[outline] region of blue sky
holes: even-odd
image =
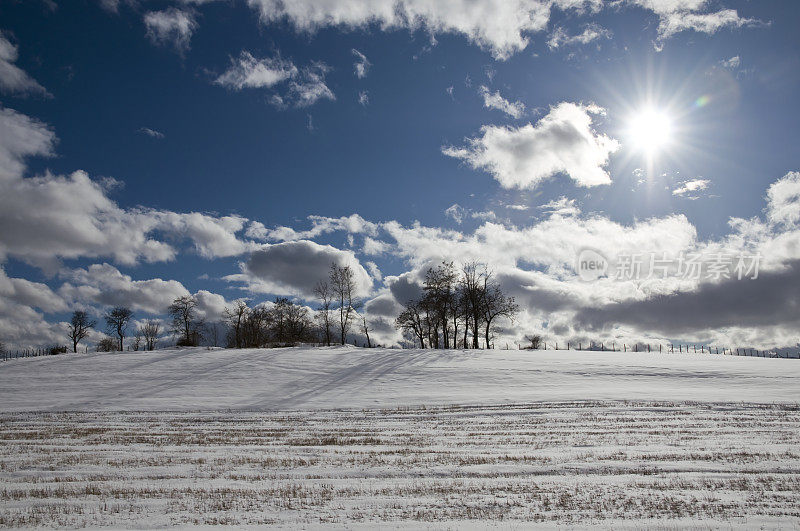
[[[474,2],[470,3],[333,1],[323,7],[303,0],[287,6],[270,1],[86,1],[72,2],[0,2],[2,109],[6,199],[29,212],[44,208],[53,216],[31,221],[22,214],[0,214],[0,257],[6,288],[0,330],[9,345],[56,341],[61,321],[76,307],[99,311],[134,291],[144,298],[135,309],[140,319],[159,314],[159,304],[184,291],[206,293],[208,318],[239,296],[259,301],[286,294],[310,303],[304,280],[282,275],[288,259],[324,264],[337,259],[360,267],[366,311],[389,323],[402,296],[400,286],[417,282],[427,266],[440,260],[484,259],[526,309],[519,323],[505,331],[510,338],[535,329],[552,336],[732,342],[772,347],[795,345],[798,320],[763,322],[754,315],[734,315],[710,325],[647,327],[632,317],[607,322],[584,318],[587,311],[620,304],[659,304],[652,297],[685,297],[711,287],[700,281],[580,283],[570,269],[581,246],[598,248],[613,258],[635,243],[640,252],[764,251],[763,271],[790,274],[800,254],[795,226],[800,68],[799,8],[794,3],[681,0]],[[648,109],[669,121],[670,137],[647,153],[638,147],[630,125]],[[781,309],[798,301],[781,292],[764,294],[762,303]],[[93,199],[78,210],[70,195]],[[399,339],[385,326],[385,342]],[[48,240],[60,234],[65,250]],[[81,169],[85,182],[69,177]]]

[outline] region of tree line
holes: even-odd
[[[285,297],[278,297],[271,307],[257,306],[252,308],[245,300],[240,300],[231,308],[225,308],[225,315],[228,332],[228,346],[235,348],[255,348],[277,344],[288,344],[300,342],[320,342],[329,346],[335,343],[345,344],[353,326],[359,305],[356,296],[356,285],[353,271],[350,266],[343,266],[333,263],[330,268],[328,278],[321,280],[315,285],[314,293],[319,302],[319,309],[312,315],[306,307],[295,303]],[[368,335],[369,329],[365,316],[362,331],[367,333],[367,346],[372,346]]]
[[[165,331],[159,320],[152,319],[139,324],[128,344],[129,350],[154,350],[163,332],[170,332],[176,339],[175,346],[197,346],[210,340],[216,345],[222,339],[228,348],[254,348],[303,342],[321,342],[328,345],[338,342],[345,344],[354,324],[359,306],[356,296],[356,282],[351,266],[341,266],[334,263],[330,268],[328,278],[318,282],[314,289],[315,296],[320,299],[320,306],[314,315],[307,308],[285,297],[277,297],[272,304],[251,306],[246,300],[236,300],[232,306],[224,308],[224,338],[219,337],[218,323],[206,323],[197,311],[197,300],[191,296],[182,296],[175,299],[166,310],[172,321]],[[134,320],[134,312],[126,306],[117,306],[104,313],[102,317],[107,335],[97,342],[96,349],[103,352],[124,350],[126,338],[131,337],[131,325]],[[78,352],[78,345],[99,325],[85,310],[75,310],[67,327],[67,336],[74,352]],[[370,327],[364,315],[360,332],[366,335],[368,346],[372,346],[369,337]]]
[[[373,329],[366,315],[358,313],[362,305],[358,298],[354,272],[350,266],[332,263],[326,278],[317,282],[313,290],[319,308],[314,311],[285,297],[277,297],[271,305],[251,305],[248,301],[239,299],[223,310],[222,338],[216,323],[207,323],[199,315],[196,298],[189,296],[176,297],[166,310],[171,320],[168,329],[163,329],[160,320],[151,319],[141,323],[131,332],[134,313],[129,307],[119,306],[109,309],[102,317],[107,335],[96,344],[97,351],[123,351],[127,337],[132,337],[128,344],[129,350],[154,350],[163,332],[172,333],[176,346],[198,346],[205,341],[222,342],[229,348],[256,348],[305,342],[319,342],[329,346],[336,343],[344,345],[354,329],[364,338],[366,347],[374,346],[369,334]],[[496,279],[485,264],[470,262],[457,269],[452,261],[443,263],[427,270],[420,299],[407,301],[395,323],[396,327],[422,348],[471,348],[490,347],[499,319],[503,317],[513,320],[519,309],[513,298],[504,295]],[[98,324],[85,310],[75,310],[68,325],[68,335],[73,352]]]
[[[420,299],[406,301],[404,309],[396,319],[396,327],[422,348],[481,348],[481,339],[485,348],[491,348],[499,320],[503,318],[513,321],[520,308],[512,297],[504,295],[498,281],[486,264],[473,261],[465,264],[458,270],[452,262],[444,262],[436,267],[427,270]]]

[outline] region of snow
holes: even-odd
[[[169,526],[225,525],[231,528],[274,526],[281,528],[500,528],[735,529],[800,527],[800,363],[796,360],[751,358],[710,355],[557,351],[451,351],[300,347],[265,350],[192,349],[42,357],[0,362],[0,527],[64,527],[163,528]]]
[[[203,348],[144,352],[71,354],[0,362],[0,403],[6,411],[175,411],[339,409],[458,404],[482,405],[577,400],[640,400],[706,402],[800,403],[800,362],[796,360],[699,354],[597,352],[591,351],[447,350],[364,349],[353,347],[298,347],[279,349],[208,350]]]
[[[797,406],[637,403],[553,402],[528,405],[403,408],[380,410],[317,410],[290,412],[105,412],[0,414],[0,527],[134,527],[162,528],[171,525],[225,524],[232,527],[267,525],[296,529],[331,525],[335,527],[486,528],[572,527],[706,529],[796,528],[800,523],[800,423]]]

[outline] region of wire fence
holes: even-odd
[[[598,343],[592,342],[585,344],[578,342],[568,342],[560,345],[556,342],[550,343],[550,348],[548,349],[547,342],[543,342],[539,347],[535,347],[517,344],[518,349],[526,350],[567,350],[609,352],[628,352],[635,353],[644,352],[651,353],[655,352],[662,353],[687,353],[708,354],[792,359],[789,353],[782,354],[774,350],[743,347],[734,348],[728,347],[688,344],[660,344],[638,343],[630,344],[613,342],[609,345],[602,342]]]
[[[49,347],[45,348],[30,348],[10,351],[0,351],[0,360],[5,361],[22,358],[26,358],[57,355],[65,354],[68,352],[66,347]]]
[[[744,347],[737,348],[690,344],[660,344],[638,343],[630,344],[613,342],[609,344],[592,342],[585,344],[581,342],[552,343],[542,342],[539,346],[535,347],[518,343],[512,345],[505,343],[505,350],[515,347],[519,350],[560,350],[606,352],[645,353],[688,353],[739,356],[773,358],[800,359],[798,356],[791,356],[789,352],[781,353],[773,350]],[[65,347],[53,347],[20,349],[18,350],[0,351],[0,361],[8,361],[17,359],[68,354],[73,353]],[[262,348],[270,348],[295,346],[324,347],[326,343],[274,343]],[[493,344],[493,349],[499,348]]]

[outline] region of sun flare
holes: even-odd
[[[649,109],[636,114],[631,120],[628,133],[633,143],[637,148],[650,154],[653,154],[668,145],[672,138],[672,122],[670,118],[665,112]]]

